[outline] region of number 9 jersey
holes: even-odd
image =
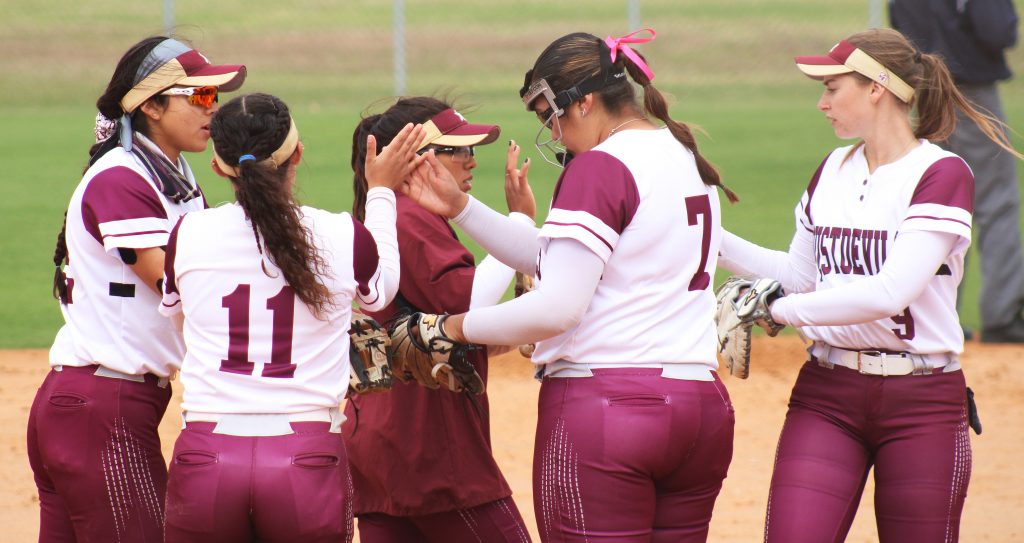
[[[165,316],[183,312],[186,352],[181,371],[184,390],[182,408],[187,412],[216,413],[297,413],[339,406],[349,383],[348,334],[352,303],[358,300],[364,307],[375,308],[387,297],[377,290],[380,280],[377,246],[371,233],[347,213],[336,214],[309,207],[301,207],[302,224],[310,231],[314,245],[327,266],[320,279],[333,296],[333,304],[319,320],[295,294],[265,248],[259,249],[250,223],[239,205],[231,204],[184,215],[173,231],[167,247],[164,295],[160,310]]]
[[[815,290],[820,291],[840,287],[877,275],[891,252],[898,234],[916,231],[937,232],[958,236],[952,249],[932,276],[920,296],[898,314],[869,322],[831,326],[805,326],[801,329],[809,339],[848,349],[872,348],[894,352],[931,353],[960,353],[963,349],[963,340],[956,309],[957,288],[964,274],[964,256],[970,244],[974,185],[972,172],[962,158],[922,139],[921,144],[898,160],[869,171],[863,146],[837,148],[823,161],[795,209],[796,231],[795,244],[803,244],[812,260],[801,264],[811,267],[816,278]]]

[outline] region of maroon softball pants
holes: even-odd
[[[955,542],[958,538],[959,524],[971,470],[971,452],[967,424],[965,380],[962,371],[930,375],[882,376],[865,375],[839,365],[830,370],[811,360],[803,366],[793,390],[786,419],[780,438],[767,507],[765,530],[765,542],[820,543],[844,541],[854,518],[870,469],[874,468],[876,522],[881,543]]]
[[[592,378],[545,378],[541,386],[533,468],[534,503],[538,527],[542,542],[686,543],[706,541],[713,508],[731,461],[735,418],[729,395],[716,374],[712,382],[662,378],[660,369],[627,368],[594,370]]]
[[[98,366],[65,367],[58,371],[50,371],[38,391],[31,408],[28,424],[27,448],[40,500],[40,542],[53,543],[153,543],[163,541],[164,499],[168,472],[161,453],[158,426],[171,397],[170,385],[159,386],[156,376],[147,375],[136,381],[95,375]]]
[[[239,436],[214,433],[215,422],[188,422],[176,442],[170,469],[167,496],[166,542],[171,543],[281,543],[301,541],[305,543],[334,543],[352,541],[352,487],[345,447],[340,433],[331,433],[328,422],[291,422],[293,434],[274,436]]]
[[[512,498],[508,497],[474,507],[426,515],[399,517],[378,513],[364,514],[357,516],[360,543],[531,543],[528,531]]]

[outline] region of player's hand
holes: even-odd
[[[534,219],[536,215],[536,202],[527,178],[527,173],[531,163],[528,157],[520,169],[518,165],[521,148],[514,140],[510,140],[510,145],[508,150],[505,171],[505,191],[509,212],[520,212]]]
[[[425,133],[423,126],[409,123],[398,133],[394,139],[377,154],[377,142],[373,135],[368,136],[364,170],[368,188],[384,187],[396,190],[406,182],[411,172],[422,162],[423,158],[416,154],[416,150],[424,139]]]
[[[403,187],[403,191],[421,206],[434,213],[451,218],[455,217],[464,209],[468,202],[468,196],[463,192],[450,172],[436,158],[432,150],[422,155],[424,159],[411,173],[408,182]]]

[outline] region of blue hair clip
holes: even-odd
[[[241,156],[240,156],[238,160],[239,165],[246,161],[255,161],[256,159],[254,155],[250,154],[246,154]]]

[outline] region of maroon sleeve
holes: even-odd
[[[167,294],[180,294],[176,285],[176,276],[174,266],[175,262],[178,233],[183,220],[187,214],[185,214],[180,217],[171,231],[166,248],[164,263],[164,274],[165,278],[164,291]]]
[[[401,267],[401,275],[399,293],[406,301],[418,310],[433,313],[458,313],[468,311],[475,272],[475,259],[457,238],[445,219],[426,210],[404,195],[399,195],[397,199],[398,208],[397,229]]]
[[[590,151],[577,156],[572,160],[556,186],[551,208],[569,211],[583,211],[597,218],[620,235],[630,223],[639,205],[639,195],[633,175],[621,161],[610,154],[600,151]],[[550,224],[557,224],[557,219]]]
[[[974,194],[974,179],[969,167],[961,158],[953,156],[944,158],[937,161],[926,170],[918,184],[912,197],[910,204],[936,204],[961,208],[969,213],[973,213]]]
[[[364,296],[370,293],[369,283],[376,273],[379,266],[379,256],[375,240],[369,230],[360,222],[353,217],[353,271],[360,291]]]
[[[102,171],[89,181],[82,198],[82,214],[86,229],[98,242],[102,243],[100,224],[125,220],[149,218],[168,219],[167,214],[155,190],[146,179],[128,167],[119,166]]]

